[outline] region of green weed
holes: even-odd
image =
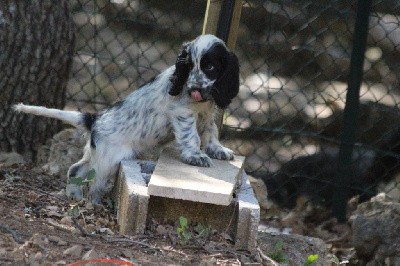
[[[180,216],[179,221],[179,225],[177,229],[178,236],[181,238],[181,242],[182,244],[186,244],[192,237],[192,233],[189,231],[188,226],[188,219],[182,216]]]
[[[316,261],[318,260],[319,256],[318,254],[312,254],[314,255],[309,255],[306,262],[305,261],[304,266],[308,266],[312,264]]]
[[[279,263],[284,263],[284,264],[289,262],[288,257],[288,256],[284,251],[284,244],[282,240],[280,240],[275,244],[274,251],[267,255],[270,257],[270,258]]]

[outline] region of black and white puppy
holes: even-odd
[[[141,154],[153,149],[157,145],[165,144],[175,138],[177,145],[181,152],[181,157],[184,162],[196,166],[209,167],[212,163],[210,157],[222,160],[233,160],[233,151],[221,145],[218,139],[218,131],[215,121],[215,115],[218,107],[222,109],[228,106],[232,99],[237,95],[239,88],[239,64],[236,55],[229,51],[222,40],[212,35],[203,35],[190,42],[185,43],[175,65],[168,68],[154,79],[104,111],[94,114],[75,111],[65,111],[21,104],[15,105],[15,110],[22,112],[59,119],[79,128],[84,128],[88,133],[88,141],[84,149],[83,158],[69,168],[68,177],[87,177],[89,170],[94,169],[96,174],[95,181],[90,184],[89,195],[90,200],[95,203],[100,203],[102,196],[111,190],[119,164],[124,159],[135,158]],[[83,196],[80,187],[69,184],[67,188],[67,195],[78,199]]]

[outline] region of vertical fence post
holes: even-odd
[[[359,94],[363,73],[364,57],[368,32],[369,17],[371,4],[371,0],[359,0],[357,6],[357,11],[353,39],[353,45],[351,57],[350,68],[348,83],[348,87],[344,112],[343,130],[339,154],[339,163],[337,175],[334,181],[333,209],[333,213],[339,222],[346,222],[347,203],[351,181],[354,174],[352,167],[352,159],[353,147],[355,142],[358,119],[359,107]]]
[[[242,4],[242,0],[208,0],[207,5],[203,27],[203,34],[213,34],[220,38],[226,43],[228,48],[232,50],[235,48],[241,13]],[[224,110],[219,110],[215,119],[219,132],[221,132],[222,125],[223,121],[223,116]]]
[[[225,41],[227,45],[227,47],[233,50],[235,48],[241,13],[242,0],[208,0],[205,15],[203,26],[203,34],[213,34]]]

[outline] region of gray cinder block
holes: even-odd
[[[235,238],[235,247],[238,249],[246,249],[252,251],[256,249],[257,242],[258,226],[260,218],[260,207],[258,202],[256,198],[247,175],[243,172],[242,179],[242,184],[238,190],[237,194],[238,210],[237,228]]]
[[[130,235],[143,234],[145,230],[148,208],[149,196],[147,192],[147,184],[143,178],[141,168],[138,161],[122,161],[120,167],[119,174],[117,179],[117,183],[114,192],[114,200],[117,206],[117,218],[120,229],[120,233]]]
[[[118,180],[114,190],[114,199],[117,204],[118,216],[117,216],[121,234],[135,235],[144,233],[147,220],[153,219],[160,223],[169,223],[178,221],[180,216],[185,216],[191,223],[201,223],[209,226],[221,233],[228,233],[235,242],[235,248],[244,250],[255,251],[260,215],[260,208],[247,176],[242,169],[244,159],[240,158],[241,162],[236,165],[236,180],[233,184],[233,191],[230,196],[228,204],[217,204],[211,203],[206,200],[200,201],[197,196],[189,200],[179,198],[154,195],[149,195],[146,178],[150,174],[146,167],[155,168],[147,163],[145,168],[142,161],[125,161],[121,162]],[[167,178],[162,181],[170,189],[177,183],[180,190],[182,187],[173,176],[173,171],[178,169],[176,164],[180,164],[180,160],[167,160],[162,169],[168,172],[172,179],[170,185]],[[191,190],[202,191],[199,180],[204,180],[204,176],[199,179],[195,172],[202,172],[202,168],[190,166],[192,173],[185,182],[189,182],[194,179]],[[218,169],[218,175],[224,175],[224,170]],[[212,178],[218,176],[214,174]],[[223,163],[228,162],[218,161]]]

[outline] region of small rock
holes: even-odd
[[[123,257],[128,258],[132,258],[133,256],[133,254],[131,250],[122,250],[121,253]]]
[[[68,226],[72,226],[73,222],[71,217],[70,216],[66,216],[64,217],[60,220],[61,224],[68,225]]]
[[[212,258],[204,260],[203,259],[200,263],[200,266],[212,266],[217,265],[217,259],[214,257],[212,257]]]
[[[400,254],[400,203],[391,201],[384,193],[381,193],[366,202],[361,203],[353,213],[351,217],[352,225],[352,236],[353,244],[359,258],[363,258],[369,261],[366,265],[384,265],[386,258],[391,257],[396,254]],[[393,266],[397,264],[389,264]]]
[[[93,224],[87,224],[85,227],[86,231],[90,234],[96,231],[96,226]]]
[[[240,255],[240,261],[242,265],[250,264],[251,262],[250,258],[248,256],[244,255]]]
[[[66,246],[69,244],[65,241],[61,240],[60,239],[57,243],[58,246]]]
[[[45,237],[37,233],[33,235],[31,241],[32,239],[32,244],[38,246],[43,246],[45,244],[44,239]]]
[[[105,219],[101,217],[99,217],[98,219],[97,217],[96,223],[97,225],[102,226],[109,224],[107,223],[109,222]]]
[[[157,234],[163,235],[167,235],[168,234],[168,230],[162,225],[158,225],[156,229]]]
[[[88,202],[85,204],[85,208],[88,210],[93,210],[94,209],[94,205],[90,202]]]
[[[62,189],[56,192],[54,192],[51,194],[58,196],[64,196],[65,194],[65,189]]]
[[[57,243],[62,240],[61,239],[61,238],[57,236],[48,236],[48,240],[51,242]]]
[[[17,153],[13,152],[8,153],[4,152],[1,152],[0,155],[0,164],[3,166],[10,166],[16,164],[25,164],[26,162],[23,157],[23,156]]]
[[[62,260],[58,261],[54,264],[57,265],[66,265],[67,264],[66,261]]]
[[[59,207],[57,206],[46,206],[45,208],[50,211],[57,211]]]
[[[85,142],[85,138],[80,138],[81,135],[77,129],[72,128],[68,128],[54,135],[52,139],[48,141],[46,145],[41,146],[38,151],[37,160],[37,164],[45,164],[43,167],[44,170],[51,174],[65,174],[68,170],[71,165],[82,157],[82,149]]]
[[[82,260],[85,260],[98,258],[100,257],[98,253],[93,249],[90,250],[83,255]]]
[[[80,257],[82,253],[83,249],[84,248],[80,245],[75,245],[71,247],[65,250],[64,249],[63,255],[65,256],[69,256],[75,258]]]
[[[39,195],[33,191],[29,191],[27,196],[28,196],[29,201],[31,202],[35,202],[39,197]]]
[[[112,230],[108,228],[101,228],[97,230],[101,233],[105,233],[109,235],[114,235],[114,231],[113,233]]]
[[[64,216],[62,215],[57,212],[53,211],[49,211],[47,214],[48,217],[53,217],[60,218]]]
[[[82,234],[80,230],[76,228],[74,228],[71,233],[76,236],[78,236]]]
[[[42,259],[43,258],[43,254],[41,252],[37,252],[34,257],[34,261],[35,259],[37,261]]]
[[[52,163],[54,164],[49,163],[51,164],[46,164],[42,166],[42,169],[46,172],[51,175],[55,175],[60,173],[60,167],[56,164]]]

